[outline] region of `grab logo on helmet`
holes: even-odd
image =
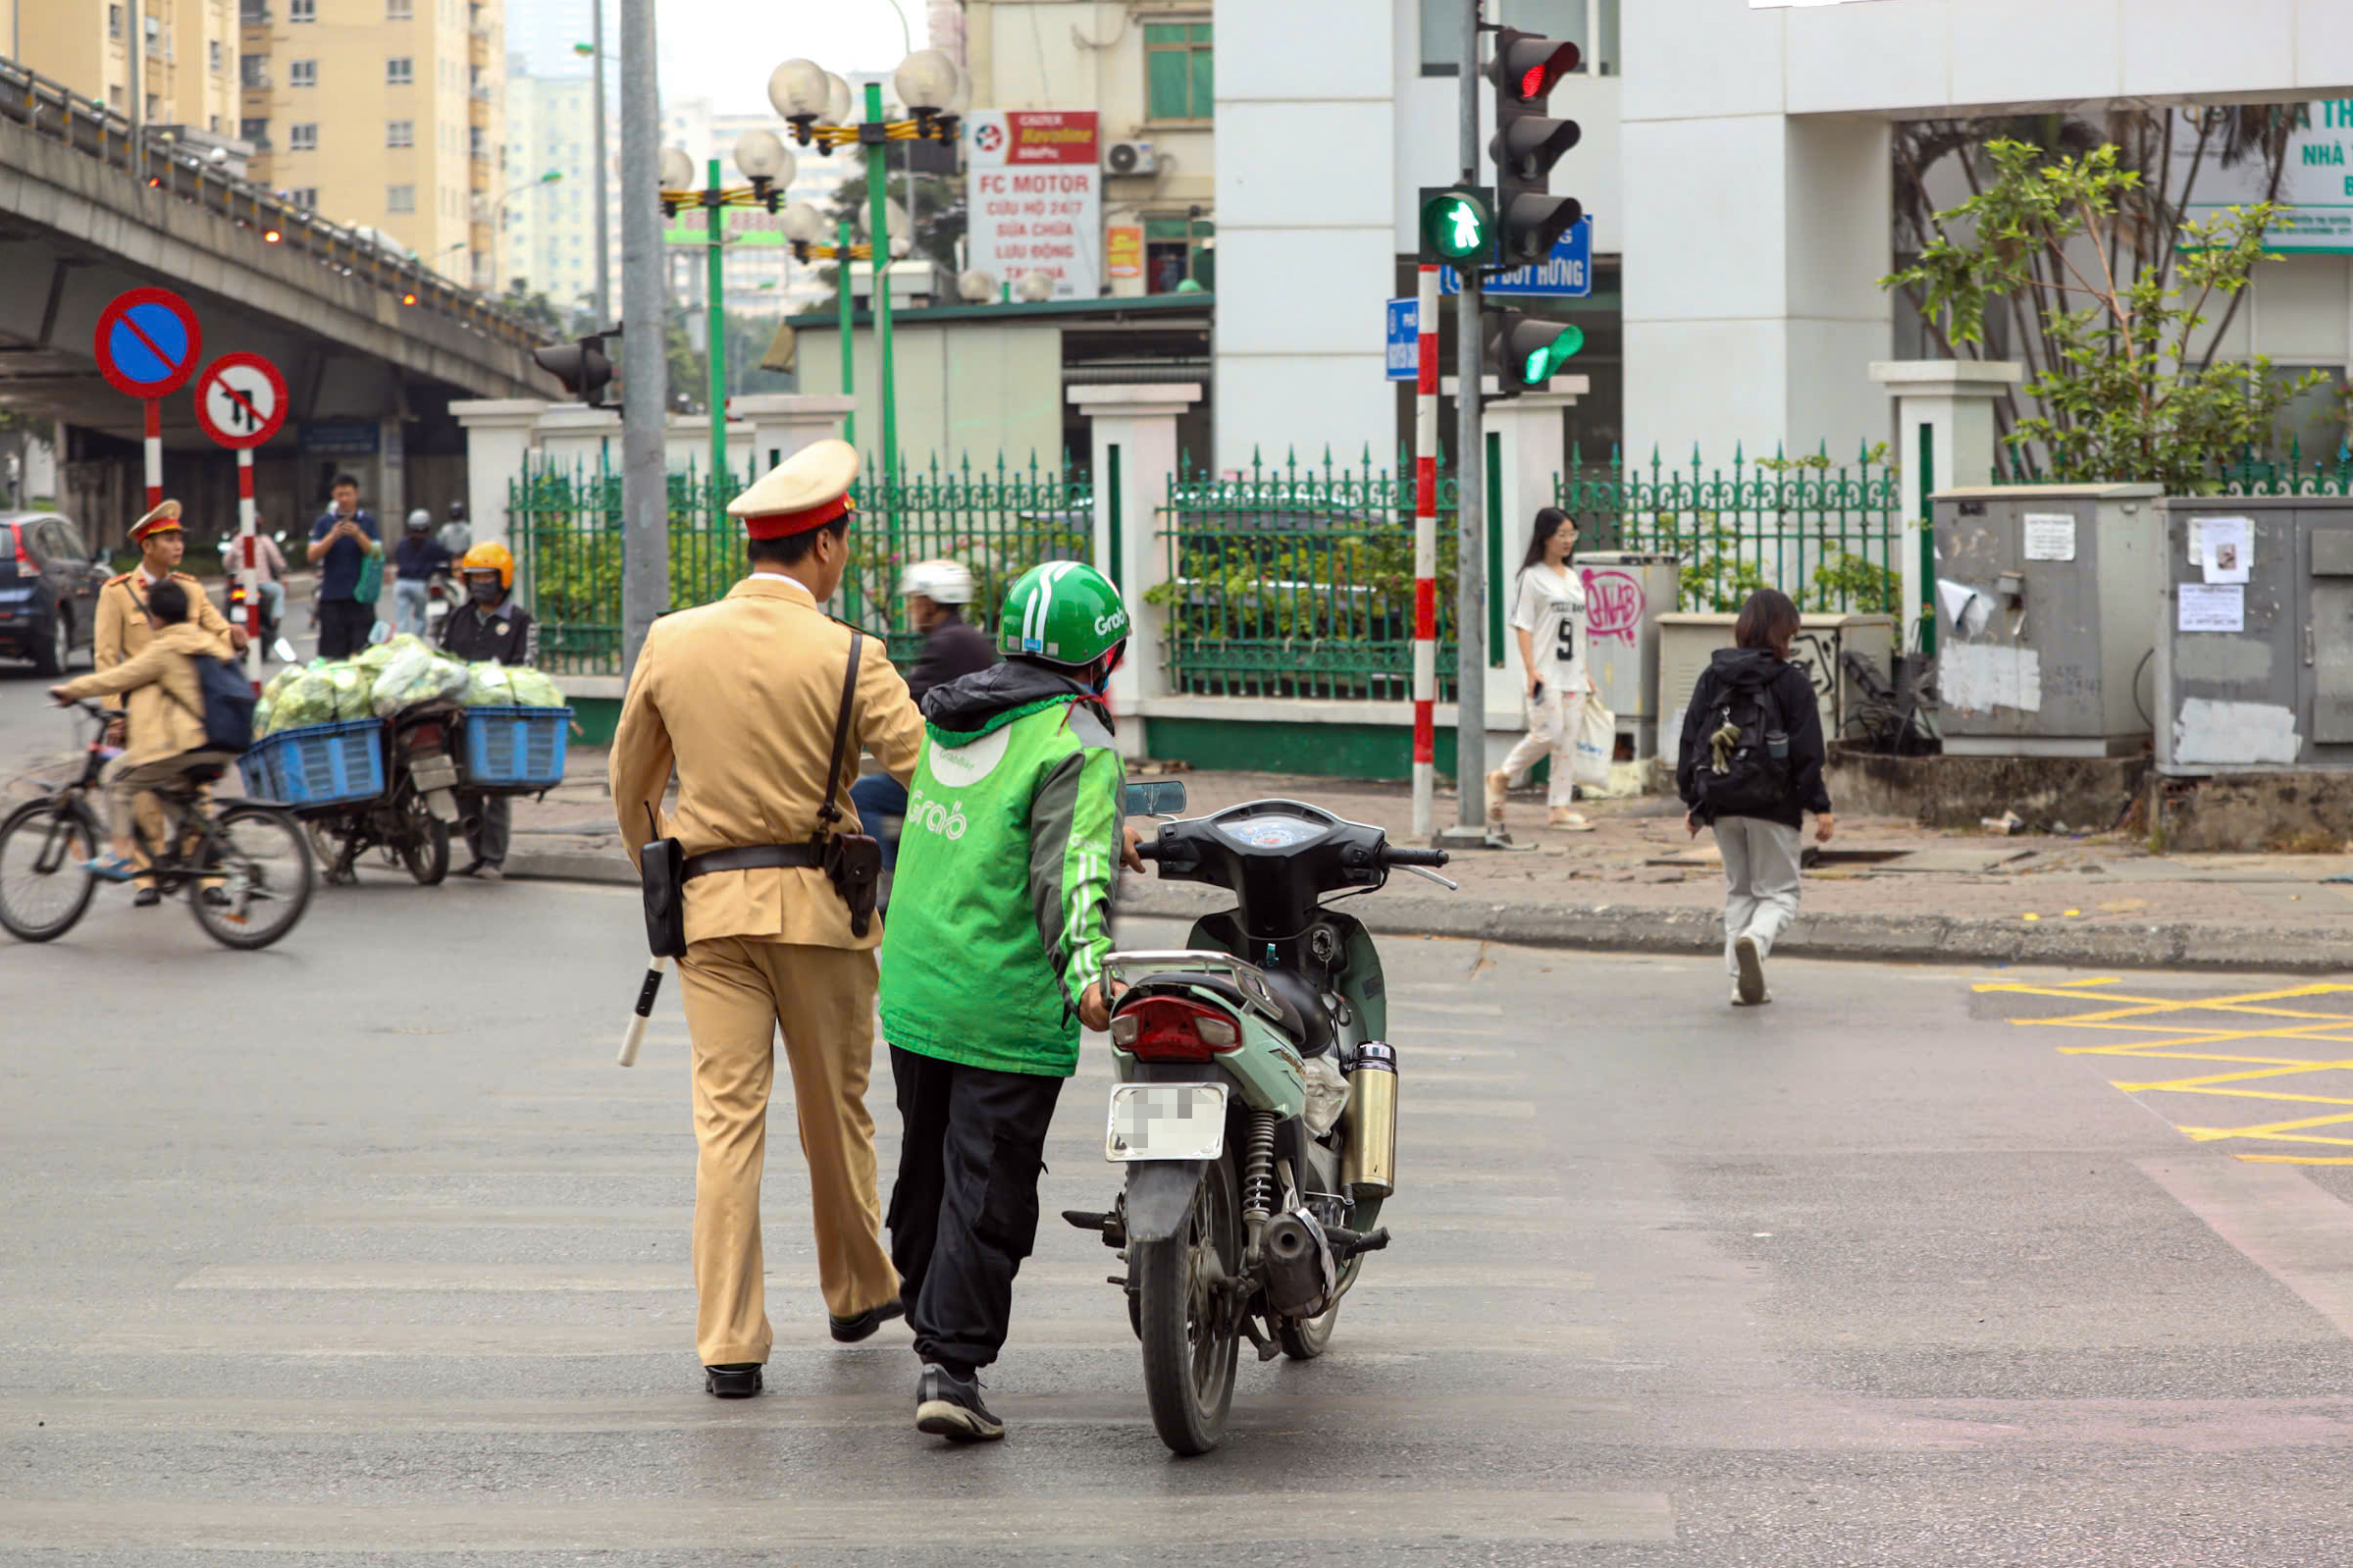
[[[1099,634],[1107,635],[1113,631],[1124,629],[1128,623],[1124,608],[1115,610],[1111,613],[1097,618],[1094,623],[1094,630]]]

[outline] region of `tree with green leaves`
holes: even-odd
[[[2002,139],[1987,144],[1994,177],[1960,206],[1935,213],[1935,236],[1913,264],[1881,280],[1882,287],[1914,289],[1930,321],[1955,344],[1982,343],[1989,305],[2019,299],[2039,318],[2047,358],[2023,391],[2042,410],[2017,421],[2007,442],[2043,452],[2051,478],[2065,481],[2156,481],[2177,495],[2207,490],[2221,461],[2268,439],[2277,414],[2291,399],[2327,379],[2319,372],[2289,383],[2275,376],[2268,358],[2218,362],[2208,329],[2210,304],[2237,297],[2260,262],[2278,259],[2264,249],[2264,233],[2282,211],[2276,202],[2227,209],[2210,221],[2180,220],[2177,236],[2133,233],[2141,174],[2121,166],[2114,143],[2055,158],[2031,142]],[[2164,264],[2119,268],[2117,257],[2128,245],[2136,254],[2153,242],[2164,247]]]

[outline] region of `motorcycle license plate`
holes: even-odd
[[[1105,1153],[1108,1161],[1215,1159],[1222,1154],[1226,1120],[1228,1087],[1219,1083],[1132,1083],[1113,1087]]]
[[[445,756],[421,758],[412,762],[411,771],[417,789],[428,792],[451,788],[457,783],[457,773],[453,762]]]

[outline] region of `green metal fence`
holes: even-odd
[[[1404,700],[1411,698],[1414,581],[1414,488],[1409,465],[1376,470],[1368,447],[1356,467],[1299,464],[1293,455],[1278,470],[1254,460],[1249,474],[1218,478],[1184,471],[1170,477],[1161,531],[1168,576],[1144,598],[1167,608],[1166,666],[1173,691],[1225,696]],[[1451,696],[1455,558],[1454,481],[1442,476],[1438,487],[1438,662],[1441,700]]]
[[[1893,613],[1899,605],[1905,537],[1898,474],[1880,449],[1862,445],[1853,465],[1833,465],[1825,446],[1809,457],[1746,460],[1737,446],[1730,470],[1706,468],[1696,446],[1688,470],[1670,469],[1653,448],[1647,469],[1627,467],[1614,447],[1606,464],[1588,467],[1576,447],[1556,487],[1557,502],[1582,523],[1582,549],[1643,550],[1676,554],[1681,560],[1681,607],[1687,610],[1734,610],[1756,587],[1779,587],[1806,609]]]
[[[1092,558],[1094,494],[1086,476],[1064,468],[1011,467],[1000,458],[993,467],[925,465],[891,478],[863,479],[839,613],[889,641],[894,659],[910,659],[919,645],[897,593],[900,572],[911,561],[939,557],[961,560],[975,574],[977,619],[993,628],[993,609],[1014,578],[1041,560]],[[556,673],[616,674],[620,671],[622,525],[620,475],[587,464],[533,464],[509,488],[508,538],[517,560],[517,594],[540,621],[542,661]],[[731,475],[716,482],[692,470],[668,477],[670,606],[684,607],[720,599],[745,572],[742,529],[724,510],[743,484]]]
[[[1089,476],[1065,461],[1058,467],[1041,467],[1033,452],[1025,466],[1007,465],[1003,457],[976,469],[967,456],[950,467],[932,459],[919,469],[904,468],[892,481],[863,481],[858,493],[862,511],[852,539],[852,567],[845,581],[846,617],[888,638],[893,657],[905,664],[919,649],[921,638],[907,622],[897,584],[907,564],[941,557],[962,562],[974,574],[975,597],[970,618],[992,631],[1005,592],[1018,577],[1042,561],[1061,560],[1094,561],[1094,490]]]

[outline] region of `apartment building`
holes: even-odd
[[[490,291],[501,286],[495,221],[514,179],[507,168],[502,0],[241,0],[240,134],[257,149],[253,176],[335,221],[376,230],[392,246],[454,280]]]
[[[509,58],[505,135],[509,192],[497,217],[502,276],[548,297],[561,312],[589,309],[596,281],[595,203],[600,196],[595,156],[593,78],[579,60],[576,73],[546,78],[525,70],[530,61],[519,51]],[[608,95],[605,174],[601,195],[607,206],[610,291],[618,306],[621,219],[617,185],[620,153],[617,101]]]
[[[238,39],[237,0],[0,0],[0,41],[26,66],[75,91],[155,127],[185,127],[219,135],[234,135],[237,129],[236,81]],[[133,57],[133,35],[143,38],[143,48]]]

